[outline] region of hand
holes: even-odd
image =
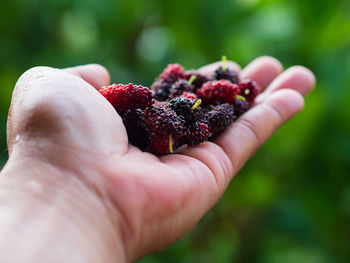
[[[95,247],[101,262],[113,262],[118,258],[125,261],[131,261],[149,253],[164,248],[182,236],[194,226],[199,220],[219,199],[230,181],[246,162],[271,135],[274,131],[303,108],[305,95],[313,88],[315,81],[313,74],[307,69],[300,66],[293,67],[281,73],[282,67],[278,61],[269,57],[262,57],[255,60],[240,73],[241,77],[255,80],[264,91],[256,100],[255,106],[243,115],[213,142],[206,142],[195,147],[187,147],[177,154],[167,155],[159,158],[128,144],[127,134],[121,119],[113,108],[96,90],[109,83],[109,75],[105,69],[97,65],[89,65],[61,70],[44,67],[33,68],[25,73],[19,80],[14,91],[8,124],[8,144],[10,159],[2,173],[15,176],[3,176],[2,185],[10,184],[14,181],[13,185],[25,184],[30,178],[46,189],[50,190],[40,192],[40,201],[55,204],[64,199],[60,204],[76,215],[70,218],[78,229],[85,219],[97,233],[84,232],[87,240],[99,240],[94,244],[84,246],[80,253],[94,253],[89,249]],[[21,165],[27,167],[33,167],[33,172],[26,171],[26,176],[22,175]],[[203,72],[213,70],[218,63],[201,68]],[[239,65],[229,61],[229,66],[239,71]],[[68,200],[75,200],[79,205],[72,206]],[[33,195],[37,194],[34,186],[29,192]],[[110,258],[103,261],[102,255]],[[112,251],[119,247],[118,253]],[[40,166],[42,170],[34,169]]]

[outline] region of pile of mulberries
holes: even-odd
[[[142,150],[147,151],[159,156],[174,152],[181,145],[193,146],[212,139],[224,130],[240,116],[249,109],[259,91],[257,84],[250,80],[240,80],[237,72],[227,67],[224,59],[223,65],[218,68],[209,76],[194,70],[186,71],[178,64],[170,64],[166,68],[149,89],[145,87],[132,84],[125,85],[115,84],[102,88],[100,92],[113,106],[121,117],[128,133],[129,142]]]

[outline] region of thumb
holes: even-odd
[[[82,150],[104,151],[123,152],[127,150],[127,139],[126,132],[120,117],[109,103],[88,83],[81,78],[88,79],[96,84],[104,84],[96,82],[99,73],[92,74],[93,64],[72,70],[80,74],[80,78],[63,70],[46,67],[38,67],[30,69],[21,76],[16,85],[12,98],[8,121],[8,146],[10,155],[14,146],[25,140],[24,144],[27,149],[32,144],[37,151],[41,149],[37,146],[45,142],[42,148],[46,150],[52,146],[56,149],[71,148]],[[107,84],[107,74],[103,71],[104,80]]]
[[[110,84],[110,77],[108,71],[102,66],[98,64],[87,64],[89,65],[85,65],[67,68],[63,69],[63,71],[70,73],[77,76],[81,78],[94,87],[98,90],[102,87]]]

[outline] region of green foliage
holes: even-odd
[[[346,0],[297,0],[293,1],[261,0],[196,0],[192,1],[90,0],[11,0],[0,3],[0,146],[0,167],[7,160],[6,141],[6,118],[13,88],[17,79],[26,69],[38,65],[48,65],[54,67],[65,67],[94,62],[103,64],[109,69],[113,82],[134,82],[149,85],[168,63],[177,62],[188,68],[194,68],[220,59],[223,53],[244,66],[257,56],[268,55],[278,57],[286,67],[295,64],[301,64],[311,68],[316,74],[318,81],[317,89],[307,97],[305,110],[277,132],[248,163],[236,177],[219,203],[191,232],[174,245],[161,252],[146,257],[138,262],[256,262],[260,263],[289,262],[307,263],[320,262],[349,262],[350,258],[350,121],[350,2]]]

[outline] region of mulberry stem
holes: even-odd
[[[246,97],[245,99],[244,97],[240,95],[236,95],[236,98],[243,101],[246,101]]]
[[[227,58],[224,54],[222,57],[222,68],[224,72],[227,70]]]
[[[171,133],[169,136],[169,153],[173,153],[173,146],[172,143],[173,145],[172,135]]]
[[[194,110],[195,109],[201,104],[202,100],[200,99],[198,99],[196,103],[192,106],[191,110]]]
[[[189,80],[188,82],[190,85],[195,81],[197,77],[194,75],[192,75]]]

